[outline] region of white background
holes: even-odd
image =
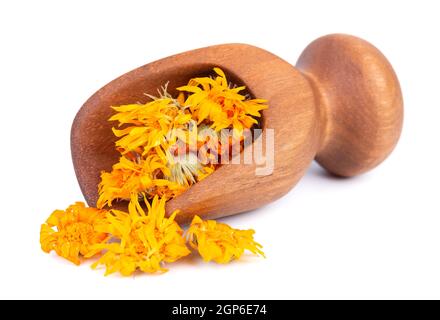
[[[439,150],[440,128],[439,82],[440,30],[438,1],[236,1],[39,1],[0,1],[0,67],[1,141],[0,298],[144,298],[148,299],[235,298],[247,299],[268,298],[440,298],[440,265]],[[213,44],[243,42],[262,47],[294,63],[305,46],[319,36],[336,32],[349,33],[366,39],[382,50],[392,63],[400,79],[405,101],[405,119],[402,137],[393,154],[376,170],[354,179],[338,179],[327,176],[315,163],[295,188],[279,201],[255,211],[223,220],[236,227],[256,229],[256,239],[264,245],[267,259],[250,257],[226,266],[204,263],[198,259],[188,259],[170,266],[170,272],[164,275],[143,275],[126,278],[116,276],[104,277],[102,271],[92,271],[86,263],[78,267],[62,259],[42,252],[39,246],[39,226],[55,208],[61,209],[82,198],[71,163],[69,140],[71,122],[82,103],[100,87],[119,75],[139,66],[176,53]]]

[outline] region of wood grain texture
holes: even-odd
[[[339,176],[354,176],[365,172],[373,168],[383,161],[391,152],[397,143],[401,132],[403,120],[403,101],[401,91],[397,77],[392,67],[383,54],[371,44],[361,39],[352,36],[336,34],[323,37],[316,40],[307,47],[298,59],[297,66],[310,80],[317,97],[318,109],[322,110],[322,142],[316,158],[318,162],[329,171]]]
[[[397,79],[389,64],[379,51],[364,41],[352,37],[338,35],[319,39],[306,49],[298,62],[299,70],[280,58],[262,49],[244,44],[228,44],[199,49],[169,57],[138,68],[114,80],[94,94],[81,108],[72,124],[71,139],[72,158],[79,183],[88,204],[93,207],[98,199],[97,188],[102,170],[110,170],[119,157],[114,147],[115,138],[110,130],[113,124],[107,121],[113,112],[109,106],[138,102],[145,103],[148,99],[143,93],[154,93],[158,87],[170,80],[169,88],[175,88],[186,83],[192,77],[210,74],[213,67],[217,66],[223,69],[233,83],[246,85],[252,96],[269,100],[270,108],[263,112],[262,125],[263,135],[256,139],[263,139],[266,129],[274,129],[275,159],[273,173],[265,176],[254,175],[257,164],[225,164],[204,180],[195,184],[185,192],[167,203],[167,213],[180,209],[179,222],[187,222],[196,214],[206,217],[215,218],[251,210],[262,206],[277,199],[289,191],[303,175],[319,150],[317,160],[329,170],[339,175],[353,175],[372,168],[385,158],[397,141],[401,127],[401,97]],[[126,208],[127,203],[123,201],[117,204],[117,208]]]

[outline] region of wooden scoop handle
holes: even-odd
[[[380,163],[388,156],[395,146],[401,133],[403,118],[403,101],[398,79],[391,65],[382,53],[370,43],[353,36],[337,34],[322,37],[311,43],[300,56],[296,66],[310,81],[316,97],[320,115],[322,137],[316,160],[325,168],[332,173],[343,176],[353,176],[368,171]]]

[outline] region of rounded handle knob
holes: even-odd
[[[315,160],[332,173],[343,176],[353,176],[367,171],[375,167],[388,156],[395,146],[401,133],[403,118],[403,102],[399,82],[393,68],[383,54],[376,48],[368,42],[353,36],[337,34],[322,37],[311,43],[303,52],[299,58],[296,66],[309,80],[315,93],[321,120],[321,144]]]

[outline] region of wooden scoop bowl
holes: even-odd
[[[72,125],[71,146],[74,167],[82,191],[88,204],[95,207],[98,196],[97,187],[100,181],[100,172],[111,168],[118,160],[118,153],[114,146],[115,139],[111,129],[114,124],[107,121],[113,112],[109,106],[149,101],[143,93],[155,93],[158,88],[169,80],[169,88],[175,88],[185,84],[190,78],[210,74],[213,67],[217,66],[223,69],[231,82],[246,86],[252,96],[269,100],[269,109],[263,111],[262,122],[263,134],[256,139],[263,139],[266,129],[274,129],[274,168],[271,175],[259,176],[255,175],[256,164],[225,164],[204,180],[195,184],[182,194],[167,203],[167,213],[180,208],[179,220],[186,223],[196,214],[203,217],[216,218],[251,210],[271,202],[287,193],[305,173],[313,158],[332,174],[348,177],[363,173],[375,167],[387,157],[396,145],[401,132],[403,116],[403,102],[398,80],[390,64],[380,51],[366,41],[347,35],[330,35],[314,40],[302,53],[295,67],[271,53],[253,46],[242,44],[230,44],[207,47],[175,55],[140,67],[114,80],[95,93],[80,109]],[[126,206],[126,201],[115,204],[120,208]]]

